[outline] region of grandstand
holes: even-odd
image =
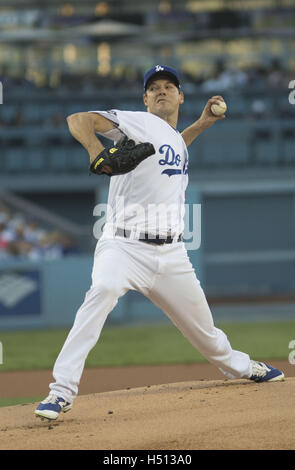
[[[295,41],[293,31],[295,16],[295,1],[262,0],[257,8],[252,0],[242,2],[226,1],[128,0],[86,1],[34,0],[0,0],[0,80],[3,85],[3,103],[0,107],[0,138],[1,146],[0,169],[0,275],[14,269],[29,272],[31,262],[35,271],[58,268],[53,277],[70,269],[54,263],[77,263],[76,298],[68,304],[63,323],[70,323],[75,308],[90,282],[91,262],[96,241],[92,232],[95,219],[93,209],[97,203],[105,202],[109,180],[89,175],[87,153],[68,133],[66,116],[75,112],[102,109],[144,110],[142,99],[142,79],[145,70],[155,63],[167,63],[181,70],[185,100],[180,114],[179,131],[197,119],[210,95],[222,94],[228,106],[227,118],[202,134],[190,147],[188,202],[202,202],[202,244],[198,253],[191,252],[191,257],[212,305],[220,315],[234,311],[264,318],[281,314],[292,315],[295,296],[295,210],[295,105],[289,101],[289,83],[295,79]],[[9,248],[7,238],[11,235],[11,222],[18,217],[40,235],[41,248],[12,240]],[[118,319],[136,309],[131,302],[144,302],[131,294],[118,310]],[[18,323],[0,300],[0,321],[7,328]],[[37,326],[48,324],[50,309],[48,305],[43,323],[41,311]],[[79,271],[79,261],[85,264]]]

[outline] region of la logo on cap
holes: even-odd
[[[165,68],[160,65],[157,65],[155,68],[156,73],[157,72],[165,70],[163,69]]]

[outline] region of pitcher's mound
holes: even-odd
[[[294,400],[295,378],[291,377],[282,382],[256,384],[247,380],[226,380],[183,382],[80,396],[76,399],[72,411],[61,415],[58,420],[49,425],[34,416],[35,404],[22,405],[0,408],[0,449],[44,449],[53,450],[57,449],[130,450],[139,450],[234,449],[295,449],[295,413]]]

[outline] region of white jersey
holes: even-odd
[[[112,140],[116,143],[124,135],[138,143],[149,142],[153,144],[155,149],[155,154],[149,157],[142,162],[132,171],[126,174],[111,177],[109,191],[107,217],[104,232],[105,237],[109,233],[115,234],[114,230],[118,227],[138,233],[158,234],[164,236],[168,234],[175,236],[180,235],[184,231],[185,192],[188,182],[188,151],[181,134],[164,120],[148,112],[138,112],[114,110],[108,111],[89,111],[98,113],[117,124],[116,128],[101,135]]]

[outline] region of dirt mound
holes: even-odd
[[[198,381],[201,380],[224,380],[224,376],[214,365],[206,363],[134,366],[120,367],[109,367],[89,368],[84,370],[79,388],[79,395],[113,391],[128,388],[143,387],[149,385],[158,385],[170,383]],[[52,370],[37,370],[33,371],[17,371],[1,372],[0,391],[0,398],[31,397],[46,397],[49,391],[48,384],[54,380],[52,376]],[[268,363],[284,372],[285,377],[295,377],[295,367],[287,361],[270,359]]]
[[[36,404],[0,408],[0,449],[45,449],[52,450],[56,449],[131,450],[150,450],[225,449],[295,449],[295,419],[294,394],[295,378],[291,377],[282,382],[257,384],[246,380],[222,380],[185,382],[151,386],[79,396],[76,400],[72,411],[62,416],[50,425],[35,418],[33,412]]]

